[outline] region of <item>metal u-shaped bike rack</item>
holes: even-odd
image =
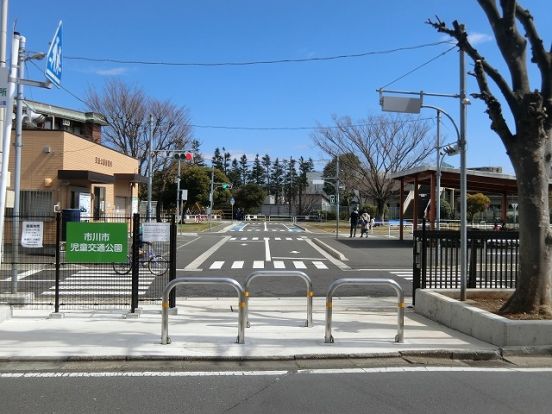
[[[351,278],[337,279],[329,286],[326,301],[326,314],[325,337],[325,343],[333,343],[334,339],[331,333],[332,317],[332,311],[333,305],[332,300],[335,290],[340,287],[346,285],[387,285],[392,287],[396,291],[398,299],[398,329],[397,334],[395,337],[395,342],[400,343],[404,342],[404,310],[405,306],[404,299],[404,294],[400,285],[395,281],[391,279],[373,279]]]
[[[238,293],[239,296],[238,335],[236,343],[243,344],[244,342],[244,329],[246,317],[245,309],[247,305],[246,300],[245,292],[242,286],[235,280],[230,278],[212,277],[214,278],[192,277],[181,277],[173,280],[167,284],[163,291],[162,300],[162,321],[161,344],[165,345],[170,343],[171,341],[168,335],[168,322],[169,294],[178,284],[224,284],[232,286]]]
[[[249,303],[248,303],[250,295],[249,287],[251,283],[255,278],[262,277],[298,277],[303,279],[307,286],[307,319],[305,323],[306,327],[313,327],[312,316],[313,299],[314,293],[312,287],[312,281],[306,273],[299,271],[256,271],[247,276],[244,283],[245,295],[246,299],[245,314],[246,327],[250,327],[248,316],[248,309]]]

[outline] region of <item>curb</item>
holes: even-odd
[[[342,261],[348,261],[348,260],[342,253],[318,239],[319,238],[312,238],[313,242],[335,258]]]

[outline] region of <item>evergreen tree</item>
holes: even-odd
[[[299,214],[303,214],[303,196],[304,190],[308,187],[309,183],[306,175],[314,169],[314,165],[312,159],[306,160],[306,162],[302,156],[299,159],[299,172],[297,189],[298,193],[298,208]]]
[[[224,168],[223,157],[222,157],[220,149],[217,147],[214,152],[214,156],[212,158],[212,166],[217,169],[224,172]]]
[[[227,153],[226,150],[223,146],[222,150],[223,152],[223,171],[226,176],[228,172],[231,160],[231,155],[228,151]]]
[[[261,186],[265,184],[265,178],[264,169],[261,163],[261,161],[259,157],[259,154],[256,154],[255,158],[251,172],[250,182],[254,183]]]
[[[231,167],[227,175],[228,179],[229,178],[230,182],[232,182],[233,186],[237,188],[241,186],[242,182],[241,181],[241,176],[240,171],[239,164],[236,158],[234,158],[231,163]]]
[[[264,168],[265,179],[266,189],[267,194],[271,194],[270,174],[271,160],[269,155],[265,154],[262,158],[262,165]]]
[[[242,185],[244,185],[248,183],[249,172],[247,156],[244,153],[239,160],[240,170],[240,176]]]
[[[277,203],[283,204],[283,192],[282,192],[284,172],[283,168],[278,158],[277,157],[272,166],[271,175],[270,179],[271,183],[271,192],[275,194]]]
[[[201,167],[205,166],[205,162],[203,158],[201,153],[200,148],[201,143],[197,139],[193,139],[191,145],[193,157],[193,164]]]
[[[295,200],[298,186],[296,169],[296,160],[290,157],[289,161],[284,160],[284,186],[287,197],[289,208],[289,213],[291,216],[291,210]]]

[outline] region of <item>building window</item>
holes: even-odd
[[[22,190],[20,194],[20,216],[38,216],[51,215],[53,211],[53,191],[48,191]]]

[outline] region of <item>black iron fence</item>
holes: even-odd
[[[482,288],[491,289],[516,288],[519,265],[519,236],[517,231],[492,231],[471,230],[467,231],[467,288]],[[460,264],[460,231],[442,230],[427,230],[424,225],[422,230],[415,230],[414,235],[413,292],[418,288],[447,289],[460,288],[461,283]]]
[[[122,263],[100,263],[77,259],[67,260],[67,251],[69,247],[63,239],[67,218],[58,213],[46,216],[11,216],[6,219],[2,257],[0,268],[0,293],[14,293],[6,300],[18,305],[34,308],[52,308],[56,312],[66,309],[129,309],[133,312],[141,302],[161,301],[163,287],[176,276],[176,225],[173,217],[164,217],[165,225],[164,230],[169,229],[170,237],[161,241],[142,243],[140,232],[143,222],[137,213],[132,217],[104,217],[93,222],[125,223],[127,231],[127,260]],[[33,225],[36,231],[32,232]]]

